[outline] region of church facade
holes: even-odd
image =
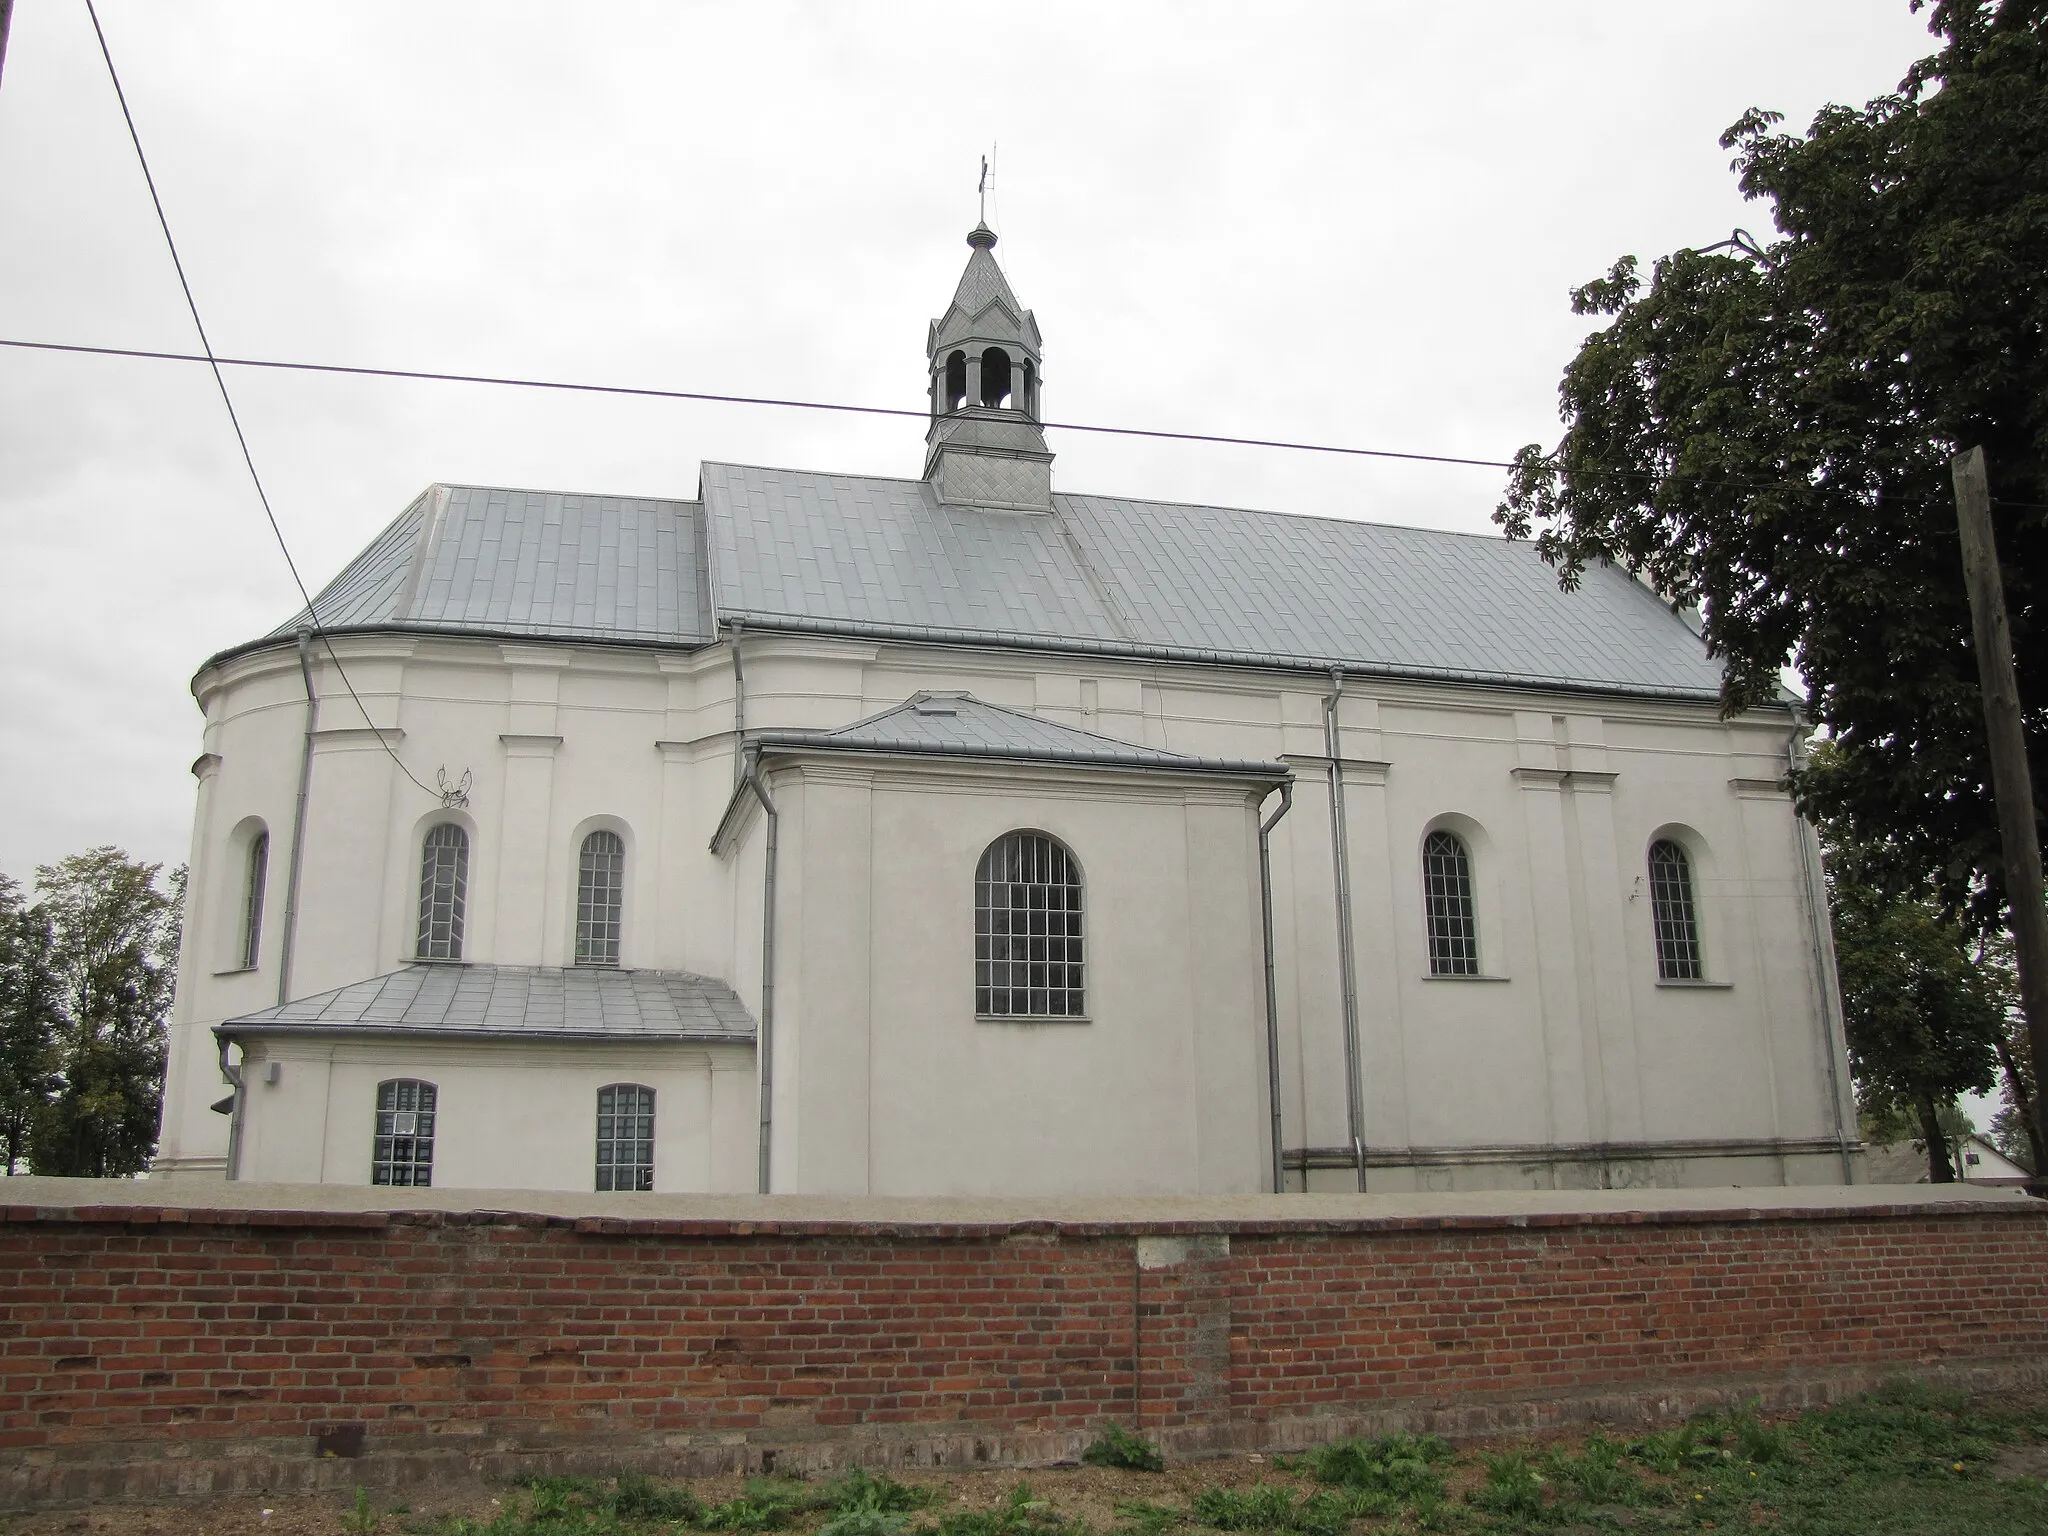
[[[930,420],[922,475],[891,479],[704,463],[693,499],[659,500],[438,485],[419,497],[289,625],[208,661],[193,682],[206,724],[158,1177],[605,1191],[1053,1195],[1845,1182],[1858,1152],[1816,848],[1780,785],[1799,733],[1789,709],[1720,716],[1717,669],[1691,627],[1622,570],[1601,567],[1567,593],[1527,544],[1354,522],[1056,492],[1042,421],[1043,343],[977,227],[957,294],[928,333]]]

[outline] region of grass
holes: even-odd
[[[722,1503],[642,1477],[534,1479],[490,1521],[398,1519],[401,1509],[377,1511],[362,1492],[340,1520],[349,1536],[675,1536],[688,1532],[791,1532],[793,1536],[1205,1536],[1402,1536],[1425,1531],[1477,1536],[1568,1536],[1620,1530],[1750,1532],[1787,1536],[2034,1536],[2048,1531],[2048,1479],[2000,1472],[2000,1454],[2033,1448],[2034,1467],[2048,1470],[2048,1401],[1983,1402],[1905,1381],[1842,1404],[1789,1419],[1768,1419],[1746,1408],[1705,1413],[1682,1425],[1624,1440],[1596,1432],[1541,1446],[1526,1443],[1460,1452],[1439,1438],[1406,1436],[1336,1442],[1272,1463],[1261,1481],[1237,1485],[1193,1475],[1160,1480],[1158,1447],[1113,1426],[1097,1444],[1096,1464],[1134,1475],[1107,1523],[1096,1525],[1021,1481],[990,1507],[939,1506],[942,1489],[856,1468],[828,1479],[755,1478]]]

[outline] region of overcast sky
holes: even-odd
[[[1736,192],[1718,133],[1752,104],[1805,123],[1819,105],[1887,92],[1931,42],[1903,0],[1234,4],[623,4],[100,0],[100,11],[209,332],[222,353],[923,407],[923,338],[965,262],[979,155],[999,145],[990,217],[1011,283],[1043,327],[1050,418],[1496,457],[1556,433],[1556,380],[1583,332],[1565,294],[1625,252],[1651,256],[1765,222]],[[185,858],[201,723],[187,684],[208,655],[274,627],[298,607],[208,375],[193,365],[0,352],[0,870],[27,879],[37,864],[103,841],[170,864]],[[431,480],[687,497],[703,459],[911,476],[921,468],[920,425],[792,412],[241,372],[229,377],[278,518],[316,589]],[[18,0],[0,94],[0,337],[184,350],[194,337],[81,0]],[[1488,531],[1500,472],[1090,438],[1055,434],[1058,487]]]

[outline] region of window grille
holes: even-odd
[[[616,833],[595,830],[582,843],[579,867],[575,961],[576,965],[615,966],[619,964],[623,885],[624,844]]]
[[[633,1083],[606,1086],[599,1090],[597,1108],[596,1187],[598,1191],[653,1190],[654,1089]]]
[[[1669,839],[1653,842],[1649,855],[1651,901],[1659,979],[1666,980],[1700,980],[1704,976],[1689,857],[1681,846]]]
[[[1080,873],[1070,853],[1054,839],[1039,833],[1013,832],[995,841],[983,854],[976,873],[975,1007],[978,1014],[992,1016],[1076,1017],[1084,1013],[1083,963],[1084,959],[1083,896]]]
[[[380,1083],[377,1090],[372,1183],[378,1186],[431,1186],[437,1095],[436,1085],[416,1080],[391,1080]]]
[[[268,831],[258,833],[250,843],[245,883],[245,897],[243,914],[241,963],[244,968],[253,969],[257,967],[260,955],[262,919],[267,877]]]
[[[416,957],[426,960],[460,960],[462,952],[466,900],[468,837],[462,826],[444,822],[429,829],[423,845]]]
[[[1478,974],[1478,956],[1470,857],[1464,842],[1452,832],[1440,830],[1430,833],[1424,847],[1425,914],[1430,971],[1432,975],[1469,976]]]

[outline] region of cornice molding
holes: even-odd
[[[1734,777],[1727,781],[1730,792],[1738,798],[1766,799],[1781,801],[1789,801],[1789,792],[1783,780]]]
[[[1573,770],[1522,766],[1510,769],[1510,775],[1524,790],[1583,791],[1594,793],[1610,793],[1619,775],[1616,771]]]

